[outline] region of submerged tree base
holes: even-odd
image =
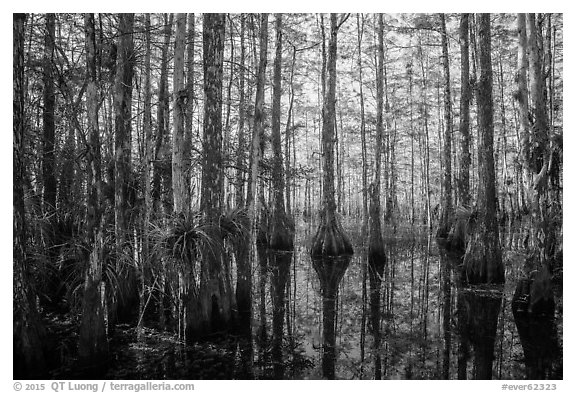
[[[469,234],[473,223],[476,218],[477,213],[466,207],[460,206],[456,208],[455,213],[451,219],[448,226],[439,227],[436,236],[437,245],[449,252],[456,254],[465,255]]]
[[[313,258],[322,257],[334,257],[348,255],[353,255],[353,247],[344,230],[337,216],[333,213],[322,212],[319,227],[313,239],[310,253]]]
[[[524,353],[524,358],[527,379],[562,379],[561,362],[557,361],[561,350],[559,346],[556,326],[554,318],[555,308],[554,298],[533,296],[535,284],[535,280],[529,279],[521,279],[518,283],[512,301],[512,311]]]
[[[497,234],[491,233],[487,233],[484,229],[473,235],[467,246],[466,253],[464,257],[464,281],[469,284],[501,284],[505,282],[504,271],[504,266],[502,262],[501,250],[497,247]]]

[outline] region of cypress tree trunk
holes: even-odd
[[[365,350],[366,313],[367,286],[366,288],[367,274],[367,248],[366,235],[368,231],[368,225],[369,221],[368,212],[368,203],[367,156],[365,120],[365,112],[363,86],[363,78],[362,67],[363,65],[361,47],[364,28],[364,16],[357,13],[357,34],[359,90],[360,104],[360,120],[361,142],[362,166],[362,231],[361,233],[363,241],[362,248],[362,305],[361,328],[361,349],[361,377],[363,373]]]
[[[335,379],[336,339],[335,325],[336,319],[336,300],[338,293],[338,286],[350,262],[353,249],[336,215],[335,191],[334,186],[334,135],[337,41],[338,29],[347,18],[347,16],[337,23],[337,14],[330,14],[330,35],[328,49],[328,59],[326,65],[328,73],[327,89],[324,97],[322,138],[324,173],[323,200],[319,227],[313,239],[310,252],[312,257],[313,266],[320,279],[321,294],[323,301],[323,350],[322,361],[323,377],[330,379]]]
[[[274,250],[289,251],[294,251],[294,224],[286,213],[284,200],[285,182],[281,145],[280,124],[281,111],[282,49],[282,14],[276,14],[276,55],[274,63],[272,121],[272,139],[273,161],[272,178],[274,194],[273,208],[269,242],[269,248]],[[288,154],[287,150],[284,154]]]
[[[115,94],[114,99],[116,121],[115,132],[115,204],[116,238],[118,250],[124,248],[127,237],[128,223],[129,219],[127,205],[128,184],[130,171],[131,151],[131,113],[132,91],[133,65],[134,57],[133,40],[134,14],[119,14],[119,28],[118,61],[116,69]]]
[[[238,309],[238,314],[240,329],[251,336],[252,300],[252,276],[250,260],[250,222],[249,217],[246,213],[245,218],[245,229],[240,240],[236,246],[237,277],[236,294],[236,302]],[[240,43],[239,92],[239,116],[237,166],[236,179],[236,207],[244,207],[245,202],[244,189],[246,162],[246,140],[244,128],[245,122],[245,66],[246,51],[245,42],[245,35],[246,15],[241,13]]]
[[[143,260],[147,262],[151,262],[150,229],[149,225],[152,213],[151,176],[153,153],[152,135],[151,96],[151,36],[150,32],[151,28],[151,21],[150,14],[145,14],[145,37],[144,78],[143,128],[145,152],[144,165],[144,210],[143,214],[144,218],[143,224]],[[138,330],[138,334],[140,334],[144,316],[148,283],[147,279],[147,263],[144,263],[141,268],[140,275],[141,286],[140,293],[140,304]]]
[[[515,95],[518,104],[519,112],[519,120],[521,143],[521,154],[526,194],[525,199],[528,206],[522,206],[522,210],[524,211],[531,206],[533,197],[532,186],[533,182],[530,167],[530,136],[529,113],[528,90],[527,83],[528,61],[528,54],[527,56],[528,47],[526,31],[526,14],[517,14],[518,32],[518,57],[517,80],[518,90]]]
[[[264,92],[267,60],[268,38],[268,14],[263,12],[260,16],[260,35],[259,40],[260,48],[254,114],[254,119],[251,146],[247,195],[246,204],[248,212],[250,233],[250,241],[256,237],[257,249],[257,253],[259,262],[260,298],[260,335],[265,338],[266,326],[265,299],[265,286],[267,274],[267,255],[265,251],[267,241],[259,239],[266,236],[266,231],[261,229],[267,226],[267,217],[264,207],[262,210],[260,226],[256,224],[257,220],[256,196],[257,190],[259,170],[259,164],[262,153],[263,146],[261,142],[264,136]],[[246,260],[242,267],[243,272],[250,274],[250,261]]]
[[[381,176],[383,132],[384,78],[384,48],[383,15],[378,13],[378,20],[377,73],[376,77],[377,91],[376,96],[377,100],[375,156],[375,177],[373,182],[370,186],[370,210],[368,260],[370,284],[371,327],[374,340],[373,352],[375,357],[375,379],[381,379],[381,362],[379,351],[381,341],[380,326],[380,296],[384,270],[386,263],[386,257],[382,235],[381,222],[381,203],[380,199],[381,189]]]
[[[89,265],[85,276],[84,291],[78,349],[81,362],[97,375],[101,372],[108,352],[108,346],[104,316],[103,300],[101,296],[102,290],[102,277],[104,257],[103,229],[101,220],[102,214],[101,207],[102,203],[100,145],[98,119],[98,95],[96,59],[96,45],[94,27],[94,14],[85,14],[86,61],[88,73],[87,102],[89,146],[89,154],[87,154],[87,198],[88,202],[86,222],[86,228],[87,244],[93,245],[89,255]]]
[[[441,35],[442,47],[442,58],[444,74],[444,140],[443,159],[444,163],[443,186],[444,193],[442,203],[442,214],[437,233],[437,237],[446,237],[450,229],[450,222],[452,215],[452,165],[451,161],[452,155],[452,117],[450,79],[450,71],[448,47],[448,39],[446,29],[445,14],[440,14]]]
[[[259,163],[262,155],[261,146],[261,142],[264,132],[264,87],[266,74],[268,38],[268,13],[261,14],[260,29],[260,55],[258,71],[254,115],[254,120],[250,158],[249,175],[246,205],[252,218],[255,217],[256,193],[257,183],[259,172]]]
[[[460,178],[458,183],[459,197],[461,205],[469,208],[471,199],[470,192],[470,166],[471,162],[470,145],[470,103],[471,95],[469,71],[469,14],[462,14],[461,16],[459,32],[460,36],[461,60],[461,85],[460,116],[459,131],[461,135],[460,144],[461,149],[460,170]]]
[[[276,14],[276,53],[274,63],[273,90],[272,117],[272,139],[273,161],[272,177],[274,198],[268,246],[270,250],[271,287],[273,304],[273,345],[272,349],[275,373],[275,378],[282,378],[284,369],[282,362],[282,345],[285,308],[286,284],[289,276],[294,246],[294,225],[285,210],[284,197],[285,189],[280,135],[282,62],[282,14]]]
[[[292,115],[293,111],[295,94],[294,93],[294,74],[296,62],[296,55],[297,51],[295,46],[291,46],[293,50],[292,55],[292,59],[290,71],[289,88],[289,101],[288,116],[285,131],[285,159],[284,170],[286,174],[285,188],[286,200],[286,211],[288,215],[292,214],[292,204],[295,203],[295,196],[291,198],[291,188],[290,184],[292,180],[292,176],[290,174],[290,132],[292,132],[292,150],[295,154],[295,145],[294,141],[295,135],[294,136],[295,131],[293,125],[293,117]]]
[[[184,156],[185,162],[188,162],[188,168],[185,172],[185,180],[188,193],[191,194],[191,182],[192,172],[190,168],[191,162],[192,141],[194,125],[193,112],[194,114],[195,94],[194,64],[195,36],[195,16],[192,12],[188,14],[187,29],[187,43],[186,74],[186,101],[185,105],[184,146]]]
[[[45,214],[50,214],[56,207],[56,180],[54,171],[55,141],[55,122],[54,118],[55,104],[55,100],[53,68],[52,61],[53,63],[55,40],[55,14],[46,14],[46,34],[44,38],[44,49],[43,82],[44,86],[43,97],[44,104],[43,111],[43,151],[42,174],[43,186],[44,190],[43,195],[43,201]],[[51,247],[51,241],[47,243],[47,247]]]
[[[46,34],[44,38],[43,81],[44,86],[43,95],[44,106],[43,109],[43,150],[42,172],[43,188],[43,198],[44,210],[46,214],[50,214],[56,207],[56,180],[54,171],[55,127],[54,115],[55,107],[55,100],[53,68],[52,61],[53,63],[55,40],[55,14],[46,14]],[[46,245],[50,247],[51,243]]]
[[[349,255],[353,254],[353,248],[336,215],[336,208],[334,180],[334,147],[335,143],[334,136],[336,73],[337,45],[338,24],[336,20],[336,14],[331,14],[331,26],[328,50],[327,70],[328,74],[327,89],[324,97],[323,110],[322,131],[323,169],[323,195],[320,224],[312,242],[311,251],[311,256],[330,256]]]
[[[246,15],[241,13],[240,18],[240,55],[238,77],[239,81],[238,136],[238,148],[236,166],[236,206],[239,207],[243,206],[245,201],[245,193],[244,189],[245,175],[244,175],[246,163],[246,139],[244,127],[245,123],[245,66],[246,52],[245,35]]]
[[[225,27],[225,14],[203,14],[204,90],[205,96],[204,111],[203,150],[201,210],[208,228],[208,236],[212,239],[221,239],[221,230],[218,223],[221,214],[223,165],[222,158],[222,88]],[[204,244],[202,253],[201,282],[200,292],[202,297],[202,316],[205,327],[211,331],[216,331],[226,326],[232,319],[231,299],[232,295],[224,268],[222,250],[218,245]]]
[[[168,127],[168,112],[169,108],[168,99],[168,60],[170,39],[172,32],[172,27],[174,14],[164,14],[164,40],[161,52],[161,56],[160,77],[158,91],[158,102],[157,117],[158,129],[155,142],[154,153],[152,197],[153,196],[154,211],[159,212],[169,210],[165,204],[161,205],[162,183],[171,183],[171,170],[169,174],[163,164],[168,158],[164,148],[163,148]]]
[[[131,173],[131,140],[132,128],[131,123],[132,89],[134,70],[134,14],[119,14],[119,23],[118,30],[120,35],[118,43],[118,59],[116,69],[114,92],[115,124],[114,143],[114,199],[116,250],[116,270],[122,284],[117,290],[117,296],[113,297],[109,312],[109,322],[112,326],[117,321],[127,322],[134,314],[134,303],[137,298],[137,288],[134,267],[124,262],[131,254],[130,240],[131,236],[129,229],[133,206],[134,198],[129,198],[129,194],[133,195]]]
[[[172,183],[174,203],[174,213],[186,215],[188,213],[190,202],[190,195],[186,180],[187,164],[185,157],[186,153],[185,144],[184,118],[185,116],[187,96],[188,92],[184,82],[184,58],[186,46],[186,13],[180,13],[176,15],[176,26],[174,55],[173,96],[173,118],[172,151]]]
[[[14,216],[13,223],[13,335],[14,379],[43,376],[46,366],[42,344],[43,329],[36,309],[35,298],[30,285],[29,271],[26,248],[26,223],[24,199],[24,146],[25,112],[24,100],[25,96],[24,57],[24,29],[26,14],[13,13],[13,212]]]
[[[536,20],[536,15],[532,13],[527,15],[528,50],[529,56],[530,96],[531,106],[534,122],[530,131],[529,157],[529,164],[532,171],[534,196],[531,208],[532,217],[536,230],[534,242],[538,252],[538,259],[541,264],[549,263],[555,255],[557,226],[550,218],[549,210],[552,203],[548,192],[551,163],[549,125],[546,105],[545,76],[543,61],[543,39],[540,24]]]
[[[502,260],[496,215],[496,198],[493,141],[494,128],[493,123],[492,76],[490,24],[490,14],[479,14],[478,20],[479,54],[480,75],[478,83],[478,104],[479,142],[478,159],[479,163],[478,214],[475,233],[468,245],[464,259],[464,266],[468,282],[472,284],[491,283],[504,283],[504,268]]]
[[[54,119],[56,99],[54,88],[53,62],[55,41],[55,14],[49,13],[46,17],[46,33],[44,39],[43,78],[43,118],[42,163],[43,201],[43,213],[48,219],[48,224],[43,235],[47,258],[50,264],[55,264],[58,248],[54,246],[56,230],[55,226],[57,222],[56,213],[56,206],[57,184],[55,173],[55,119]],[[54,272],[54,266],[46,278],[48,299],[40,298],[47,301],[45,305],[54,306],[58,304],[60,295],[58,288],[60,284],[60,279]]]

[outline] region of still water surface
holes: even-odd
[[[340,283],[336,303],[334,376],[340,379],[374,379],[377,365],[383,379],[461,379],[490,378],[495,379],[562,378],[562,293],[561,280],[555,283],[556,308],[553,318],[534,318],[515,321],[511,305],[513,294],[520,276],[523,255],[522,232],[518,230],[503,231],[502,239],[507,282],[503,287],[463,288],[459,282],[459,260],[439,252],[433,238],[425,233],[412,233],[388,236],[386,242],[388,261],[383,277],[380,306],[381,344],[376,348],[370,321],[369,286],[361,262],[361,241],[358,230],[347,228],[355,244],[356,251]],[[273,332],[273,314],[279,303],[273,301],[270,272],[263,288],[257,272],[254,280],[253,339],[249,340],[233,335],[217,338],[211,342],[185,347],[175,339],[148,329],[139,341],[127,331],[117,336],[114,355],[107,377],[127,379],[279,379],[319,379],[323,377],[323,304],[319,279],[307,251],[315,226],[301,223],[296,232],[296,247],[291,264],[284,302],[283,334],[281,342]],[[368,297],[363,297],[363,282],[367,284]],[[260,302],[260,289],[265,293],[265,303]]]

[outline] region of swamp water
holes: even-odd
[[[384,379],[461,379],[490,378],[495,379],[562,378],[562,279],[553,282],[556,304],[553,318],[515,318],[510,304],[522,269],[523,252],[521,231],[507,231],[502,235],[503,257],[506,268],[506,285],[498,287],[463,288],[459,283],[461,261],[439,251],[434,238],[424,233],[403,233],[386,239],[387,262],[381,288],[380,315],[371,315],[369,281],[361,263],[360,231],[348,226],[346,230],[353,240],[355,251],[342,277],[334,300],[336,309],[334,324],[335,339],[334,358],[328,359],[323,354],[323,302],[319,278],[308,252],[309,242],[317,225],[301,223],[296,232],[295,247],[285,291],[282,339],[278,340],[278,293],[271,288],[272,272],[268,272],[265,284],[266,301],[263,306],[260,300],[261,281],[258,273],[258,264],[254,264],[252,339],[226,334],[203,343],[185,346],[172,335],[147,328],[137,340],[135,328],[118,328],[110,342],[111,355],[105,379],[321,379],[327,370],[338,379],[373,379],[377,368]],[[375,349],[370,320],[374,317],[380,318],[381,337],[379,347]],[[72,365],[56,370],[54,378],[71,378],[75,373]],[[363,297],[363,281],[367,287]]]

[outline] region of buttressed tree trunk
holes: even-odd
[[[493,149],[493,136],[494,132],[493,119],[492,76],[490,24],[490,14],[479,14],[478,19],[479,56],[480,73],[477,90],[478,101],[479,144],[478,151],[479,171],[478,176],[479,182],[478,193],[478,216],[474,235],[468,245],[464,259],[465,273],[469,284],[491,283],[495,284],[504,282],[504,268],[502,260],[496,216],[496,200],[495,175]]]
[[[219,179],[223,176],[222,147],[222,88],[225,27],[225,14],[204,14],[203,19],[204,88],[205,100],[204,104],[203,147],[204,155],[202,173],[202,185],[201,208],[205,221],[208,225],[209,237],[213,239],[221,239],[221,232],[218,222],[221,212],[222,183]],[[203,245],[201,274],[202,314],[206,329],[214,331],[226,326],[232,318],[231,301],[231,290],[225,277],[226,272],[223,267],[221,246],[207,243]]]
[[[313,239],[310,252],[312,257],[313,266],[319,277],[323,304],[323,344],[322,367],[324,378],[335,379],[336,339],[335,323],[336,317],[336,300],[338,292],[338,286],[350,262],[353,248],[336,215],[336,208],[334,182],[334,138],[336,71],[337,45],[337,36],[339,28],[349,16],[344,16],[340,22],[337,21],[337,14],[331,14],[330,19],[331,23],[328,51],[327,69],[328,73],[327,89],[324,97],[322,139],[324,167],[323,204],[320,216],[320,225]]]
[[[336,208],[334,180],[334,149],[335,141],[334,137],[336,74],[337,46],[337,36],[339,27],[335,14],[331,14],[331,25],[328,49],[327,71],[328,75],[327,87],[324,99],[323,108],[322,139],[324,171],[323,176],[323,197],[320,215],[320,224],[312,242],[311,253],[313,257],[348,255],[353,254],[353,248],[336,214]]]
[[[13,324],[14,378],[29,377],[33,375],[42,376],[46,365],[42,345],[42,331],[30,282],[28,265],[26,259],[26,232],[23,182],[24,176],[24,131],[25,121],[24,106],[25,88],[24,65],[24,28],[26,15],[14,13],[13,18],[13,209],[14,213],[13,228]]]

